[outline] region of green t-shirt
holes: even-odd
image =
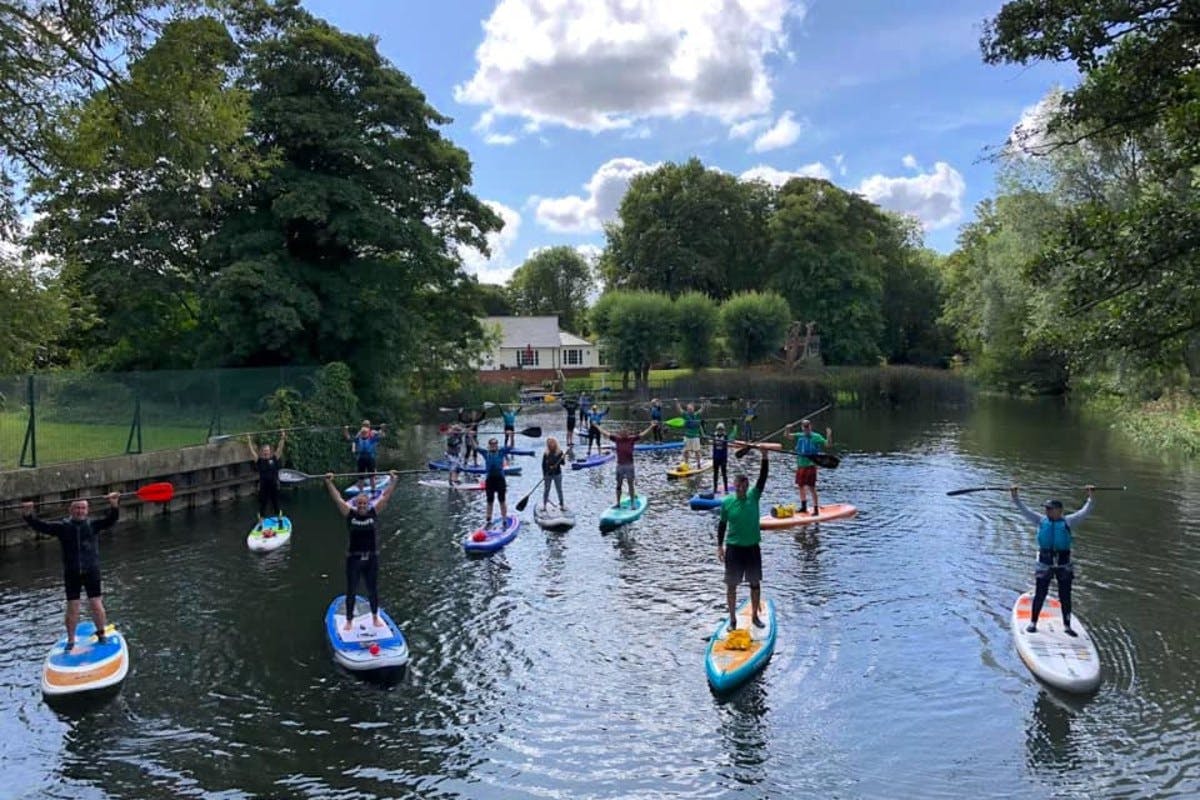
[[[826,439],[823,435],[814,432],[807,436],[800,434],[795,434],[795,451],[797,458],[796,464],[798,468],[802,468],[814,466],[813,462],[805,456],[820,453],[826,444]]]
[[[739,499],[736,494],[730,494],[722,502],[720,519],[727,523],[726,545],[745,546],[758,545],[761,541],[759,493],[757,486],[751,486],[747,491],[745,499]]]

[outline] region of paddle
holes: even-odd
[[[675,428],[683,428],[685,425],[685,420],[681,417],[674,417],[663,421],[663,424]]]
[[[769,434],[753,442],[738,449],[735,453],[735,457],[739,459],[743,458],[756,444],[767,442],[785,431],[786,429],[799,423],[805,419],[810,419],[830,408],[830,403],[821,408],[783,426]]]
[[[141,487],[135,491],[121,493],[122,497],[136,496],[144,502],[165,503],[174,498],[174,486],[168,482],[157,482]],[[84,497],[67,498],[45,501],[40,505],[51,505],[67,503],[72,503],[78,500],[97,500],[106,499],[108,495],[96,495]],[[19,508],[20,504],[3,506],[4,510]]]
[[[311,475],[296,470],[284,468],[279,470],[279,479],[282,484],[292,485],[302,483],[311,480],[326,478],[325,474]],[[389,475],[393,471],[385,472],[365,473],[367,472],[335,473],[333,477],[342,478],[346,477],[365,478],[373,475],[379,478]],[[427,474],[429,469],[411,470],[394,471],[396,475]]]
[[[540,438],[543,432],[541,426],[531,426],[515,432],[519,435],[534,438]],[[452,424],[443,423],[439,425],[439,433],[447,433]],[[497,430],[481,430],[476,432],[481,435],[490,434],[498,434],[504,432]]]
[[[1010,491],[1012,486],[985,486],[983,487],[975,487],[952,490],[945,493],[949,496],[956,496],[983,491]],[[1127,486],[1094,486],[1092,491],[1125,491]],[[1052,491],[1060,487],[1017,487],[1032,491]],[[1084,489],[1087,487],[1080,487],[1079,488]]]
[[[516,505],[516,510],[519,512],[523,512],[526,508],[530,499],[534,492],[544,481],[544,475],[534,486]]]
[[[299,426],[280,429],[274,429],[241,433],[216,435],[208,437],[207,442],[213,444],[228,440],[237,437],[249,437],[263,436],[274,433],[292,432],[299,431],[312,432],[337,429],[343,426]]]

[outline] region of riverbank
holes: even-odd
[[[1103,417],[1108,426],[1119,431],[1149,450],[1170,451],[1192,458],[1200,458],[1200,402],[1186,394],[1177,393],[1152,401],[1139,403],[1111,394],[1094,395],[1081,402],[1088,416]]]

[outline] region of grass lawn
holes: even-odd
[[[37,462],[39,466],[95,458],[124,455],[130,425],[75,424],[38,420],[36,428]],[[204,443],[208,432],[207,427],[177,427],[155,426],[142,423],[142,452],[177,448]],[[0,469],[14,469],[18,468],[28,415],[20,412],[0,413]]]
[[[621,389],[621,374],[616,372],[593,372],[589,377],[571,378],[567,379],[567,390],[573,392],[584,390],[596,390],[604,386],[614,389]],[[649,374],[649,382],[651,387],[660,387],[665,383],[676,379],[702,373],[715,373],[730,372],[735,370],[723,368],[708,368],[697,371],[685,368],[652,370]],[[633,382],[631,377],[630,384],[632,388]]]

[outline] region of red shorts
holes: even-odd
[[[798,487],[810,486],[815,488],[817,473],[817,468],[813,466],[797,468],[795,472],[795,485]]]

